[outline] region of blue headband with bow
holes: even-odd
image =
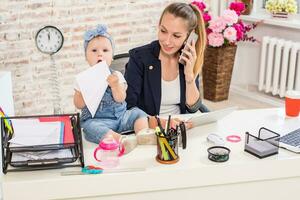
[[[100,24],[98,25],[97,25],[96,29],[92,29],[85,32],[84,37],[84,46],[85,52],[87,47],[87,46],[90,41],[94,38],[98,36],[101,36],[107,38],[111,43],[113,51],[114,49],[114,45],[112,39],[112,37],[108,34],[107,30],[107,26]]]

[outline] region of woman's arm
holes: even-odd
[[[190,107],[192,106],[196,103],[197,103],[200,97],[200,95],[197,85],[196,87],[196,83],[194,79],[188,80],[186,76],[186,105]]]
[[[81,109],[85,106],[85,101],[84,103],[83,97],[81,93],[82,92],[80,92],[76,90],[75,91],[73,99],[74,104],[76,108]]]
[[[196,59],[197,58],[195,46],[195,41],[192,41],[192,44],[187,44],[189,50],[182,50],[184,54],[182,57],[186,64],[184,68],[185,79],[186,83],[186,105],[189,107],[194,105],[199,101],[200,95],[198,87],[197,87],[195,79],[197,79],[196,78],[193,71]]]
[[[134,107],[138,105],[138,99],[139,99],[142,88],[143,82],[143,68],[142,64],[137,62],[135,58],[135,53],[134,51],[130,51],[129,53],[130,57],[128,62],[126,65],[125,78],[127,82],[128,87],[126,93],[127,93],[126,100],[128,109],[129,108]]]

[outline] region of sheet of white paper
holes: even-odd
[[[84,101],[92,116],[93,118],[94,116],[103,96],[107,88],[108,84],[106,80],[107,78],[111,73],[107,64],[105,61],[104,61],[95,65],[80,73],[76,76],[76,80],[80,88]]]
[[[12,119],[12,123],[14,130],[13,138],[9,141],[11,143],[11,147],[18,146],[44,145],[47,144],[58,144],[60,143],[61,133],[61,122],[41,122],[40,123],[38,119]]]
[[[73,157],[72,153],[70,149],[61,149],[59,150],[54,150],[38,152],[27,152],[13,153],[12,156],[12,162],[21,161],[35,160],[52,159],[56,159],[71,158]]]

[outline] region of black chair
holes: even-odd
[[[111,68],[114,70],[120,71],[123,75],[125,72],[125,67],[128,62],[129,58],[129,53],[121,53],[123,54],[118,54],[113,57],[113,62],[112,60]]]

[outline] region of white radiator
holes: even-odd
[[[300,90],[300,43],[284,40],[282,39],[265,36],[262,43],[261,55],[259,77],[259,85],[258,87],[261,92],[263,90],[267,93],[272,92],[273,95],[279,95],[280,97],[284,97],[287,90]]]

